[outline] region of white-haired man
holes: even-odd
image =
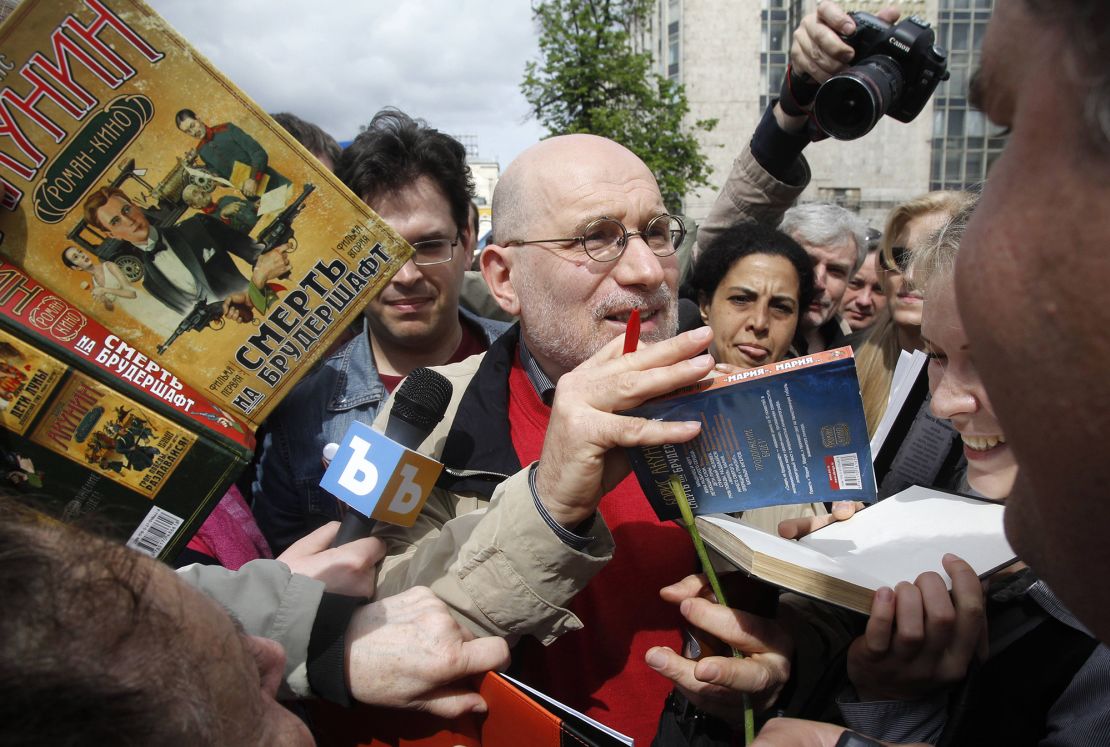
[[[800,243],[813,262],[815,294],[814,299],[799,320],[798,336],[804,344],[806,353],[820,352],[830,347],[851,332],[851,328],[842,323],[837,313],[850,280],[863,264],[867,254],[866,225],[857,215],[842,207],[825,203],[817,203],[797,206],[787,210],[779,228]]]

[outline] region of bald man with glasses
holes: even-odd
[[[473,631],[520,641],[514,653],[515,670],[530,684],[648,745],[673,683],[653,668],[662,647],[680,651],[683,619],[677,606],[662,600],[659,590],[688,576],[695,568],[695,554],[683,529],[657,520],[630,471],[622,447],[685,442],[699,433],[698,423],[647,421],[615,414],[709,374],[714,362],[705,352],[712,334],[708,327],[676,336],[677,247],[686,231],[680,219],[668,214],[654,176],[638,157],[613,141],[587,134],[550,138],[524,152],[505,170],[493,198],[493,241],[481,254],[481,270],[498,305],[521,320],[481,357],[438,369],[453,382],[454,395],[445,419],[424,443],[424,450],[447,467],[414,528],[379,525],[375,534],[386,541],[390,552],[379,573],[379,594],[387,595],[417,584],[428,584]],[[789,666],[781,656],[756,657],[751,664],[764,675],[768,698],[782,686]],[[780,520],[815,513],[813,506],[752,511],[748,520],[774,532]],[[735,717],[738,700],[713,702],[717,688],[708,685],[688,694],[698,704]],[[641,315],[641,350],[622,356],[622,338],[633,309]]]

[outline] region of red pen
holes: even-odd
[[[640,314],[638,308],[634,308],[631,312],[627,325],[624,339],[623,352],[625,354],[631,353],[637,351],[640,331]]]

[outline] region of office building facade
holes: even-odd
[[[813,181],[801,198],[802,202],[831,201],[855,210],[879,228],[891,206],[931,189],[960,188],[983,180],[989,165],[1001,150],[1002,141],[981,116],[967,107],[967,83],[977,64],[978,50],[994,0],[907,0],[901,3],[903,16],[917,15],[934,25],[940,45],[950,49],[951,82],[942,83],[932,101],[913,122],[906,124],[885,117],[867,137],[854,141],[826,140],[812,145],[805,151],[813,172]],[[698,133],[703,151],[713,165],[712,185],[686,195],[683,211],[696,220],[705,217],[740,148],[746,143],[765,108],[776,97],[788,63],[792,34],[803,16],[815,8],[816,0],[656,0],[652,13],[635,37],[635,45],[652,53],[658,73],[684,85],[691,108],[689,119],[717,118],[718,126],[710,133]],[[841,4],[848,9],[874,13],[888,4],[885,0],[859,0]]]

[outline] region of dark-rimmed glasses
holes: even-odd
[[[453,249],[460,242],[460,237],[457,233],[455,239],[434,239],[412,243],[414,254],[412,259],[416,266],[429,266],[449,262],[453,257]]]
[[[587,224],[581,236],[563,238],[509,241],[507,245],[578,242],[589,257],[599,262],[610,262],[619,259],[624,252],[631,237],[639,236],[657,257],[666,257],[675,253],[685,237],[686,231],[683,221],[677,216],[664,213],[652,218],[642,231],[628,231],[621,221],[607,217],[598,218]]]

